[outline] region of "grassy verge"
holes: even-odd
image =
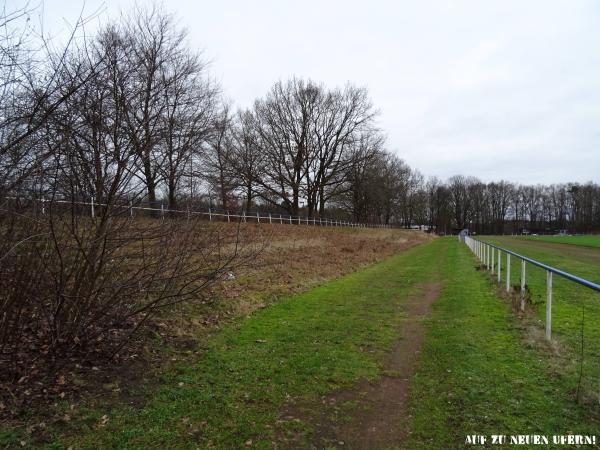
[[[118,407],[110,411],[94,410],[84,411],[57,435],[55,444],[80,448],[235,448],[241,447],[270,448],[276,436],[274,429],[279,410],[289,396],[317,399],[319,395],[352,384],[360,379],[378,377],[381,373],[383,356],[397,338],[402,317],[399,311],[406,298],[416,292],[416,285],[430,276],[439,257],[434,246],[430,245],[409,250],[384,262],[296,296],[288,298],[245,319],[227,326],[208,342],[198,360],[181,364],[161,378],[161,386],[142,408]]]
[[[434,311],[428,322],[428,333],[417,372],[411,382],[412,430],[407,448],[455,448],[466,447],[465,442],[467,434],[542,434],[546,435],[576,433],[598,435],[600,431],[597,418],[589,407],[577,405],[568,387],[570,374],[557,372],[551,354],[524,345],[522,328],[507,303],[499,299],[491,286],[488,273],[476,271],[476,261],[466,248],[449,239],[438,241],[437,245],[448,247],[453,264],[443,266],[442,276],[445,286],[443,294],[434,305]]]
[[[586,401],[598,408],[600,396],[600,329],[597,325],[600,321],[600,293],[591,290],[558,276],[553,276],[552,332],[557,344],[556,349],[557,357],[564,369],[572,374],[565,382],[565,389],[574,393],[579,390],[581,400]],[[554,245],[543,242],[527,241],[510,237],[488,237],[489,241],[549,265],[599,283],[600,249],[569,245]],[[531,321],[541,330],[545,325],[546,295],[546,271],[527,264],[526,271],[526,280],[528,292],[528,308],[532,315]],[[520,277],[520,266],[513,257],[511,268],[511,276],[512,284],[518,284]],[[505,257],[502,262],[506,268]]]

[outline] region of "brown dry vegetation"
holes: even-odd
[[[184,325],[182,329],[173,330],[177,333],[189,332],[190,328],[185,323],[213,323],[224,317],[231,318],[250,314],[257,309],[264,307],[282,296],[300,292],[386,258],[401,251],[432,239],[430,235],[421,232],[398,229],[368,229],[258,224],[242,224],[240,240],[248,247],[262,248],[251,264],[240,267],[232,274],[234,278],[221,283],[213,292],[214,303],[202,312],[197,310],[190,316],[188,307],[184,306],[188,320],[177,318],[179,325]],[[217,316],[212,314],[218,310]]]
[[[147,396],[173,363],[188,358],[196,358],[209,335],[218,331],[222,324],[251,314],[284,296],[304,291],[314,286],[349,273],[433,238],[421,232],[396,229],[362,229],[287,225],[207,223],[207,231],[217,236],[221,243],[218,253],[211,258],[224,258],[241,249],[235,243],[238,239],[244,255],[255,255],[249,263],[238,265],[206,295],[196,301],[179,304],[162,311],[136,339],[115,358],[93,358],[88,361],[74,360],[57,374],[53,384],[37,387],[44,390],[43,401],[30,402],[27,423],[53,423],[63,421],[65,404],[72,408],[82,403],[90,407],[100,404],[143,404]],[[0,414],[10,418],[12,424],[23,419],[22,414],[11,414],[7,405],[0,404]]]

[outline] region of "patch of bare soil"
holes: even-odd
[[[312,423],[316,430],[308,447],[317,449],[334,448],[363,449],[402,448],[407,432],[407,405],[409,380],[414,372],[417,359],[423,343],[425,332],[421,319],[429,314],[432,303],[440,296],[441,285],[437,283],[423,285],[422,295],[409,299],[405,306],[406,318],[402,324],[401,338],[385,362],[385,367],[388,374],[376,382],[363,381],[356,388],[335,393],[322,399],[322,405],[306,405],[290,404],[282,415],[282,421],[293,419],[299,416]],[[294,437],[282,439],[281,448],[298,448],[303,437],[299,434]]]

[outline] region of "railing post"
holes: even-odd
[[[164,222],[164,205],[165,204],[161,203],[161,217]]]
[[[227,212],[227,221],[230,222],[230,213],[228,209]]]
[[[130,216],[132,219],[134,214],[133,211],[133,207],[131,199],[129,202],[130,212]]]
[[[282,214],[280,212],[279,217],[280,215],[280,224],[284,223],[283,222],[282,218]]]
[[[95,216],[94,202],[94,198],[92,195],[91,200],[91,217],[94,218]]]
[[[524,311],[525,307],[525,296],[526,276],[526,264],[525,260],[521,260],[521,311]]]
[[[508,294],[510,292],[510,288],[511,262],[511,255],[507,253],[507,259],[506,278],[506,290]]]
[[[488,248],[487,244],[484,244],[484,258],[483,263],[486,270],[487,270],[488,266],[487,267],[488,262],[487,258]]]
[[[551,339],[552,312],[552,277],[553,275],[551,271],[547,271],[547,290],[546,313],[546,324],[545,331],[546,339],[550,341]]]
[[[490,265],[489,264],[489,258],[490,248],[488,244],[485,244],[485,265],[487,270],[489,270]]]
[[[246,212],[247,211],[243,210],[243,221],[246,222]]]
[[[269,213],[269,223],[272,224],[272,215],[273,214]]]
[[[498,250],[497,261],[497,281],[499,285],[501,282],[501,252],[502,251]]]
[[[494,273],[495,263],[494,259],[495,255],[495,249],[493,246],[491,249],[491,271],[492,275]]]

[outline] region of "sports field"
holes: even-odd
[[[521,237],[518,239],[525,239],[529,240],[574,245],[591,247],[600,248],[600,235],[579,235],[575,236],[533,236]]]

